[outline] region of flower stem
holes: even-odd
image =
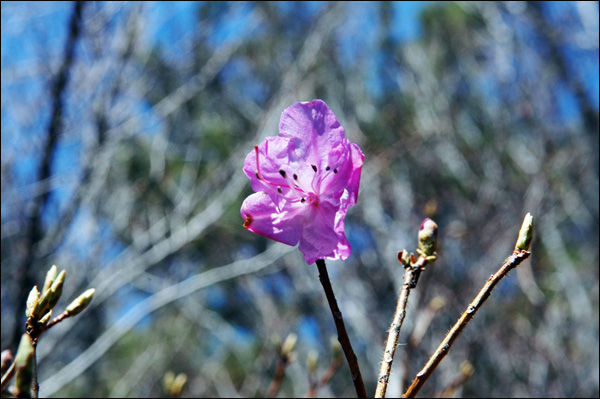
[[[338,334],[338,340],[341,345],[348,363],[356,392],[359,398],[367,398],[366,391],[359,367],[357,358],[354,352],[346,330],[341,311],[339,309],[329,278],[325,262],[322,258],[316,261],[319,272],[319,278],[324,289],[334,320]]]
[[[448,333],[435,352],[430,358],[426,365],[416,376],[403,396],[409,398],[415,397],[423,385],[449,351],[453,343],[463,330],[468,323],[490,295],[496,284],[514,268],[530,256],[530,252],[522,249],[515,248],[513,254],[506,259],[498,271],[490,277],[478,294]]]

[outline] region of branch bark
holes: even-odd
[[[435,352],[431,357],[423,369],[418,373],[410,386],[402,397],[410,398],[415,397],[423,385],[449,351],[453,343],[486,300],[490,295],[493,289],[503,277],[507,275],[509,271],[516,267],[530,256],[530,252],[522,249],[515,248],[513,254],[506,259],[503,264],[497,272],[491,276],[475,298],[469,305],[463,314],[448,333]]]

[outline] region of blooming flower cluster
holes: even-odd
[[[322,100],[314,100],[310,102],[298,102],[287,108],[281,115],[278,137],[269,137],[246,156],[243,170],[250,179],[252,188],[256,192],[245,199],[240,210],[246,228],[255,233],[292,246],[298,244],[308,264],[312,264],[318,259],[347,259],[352,251],[344,232],[344,221],[348,208],[356,203],[359,189],[360,177],[364,156],[359,147],[345,138],[345,132],[335,115]]]

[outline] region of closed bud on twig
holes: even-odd
[[[40,297],[40,293],[38,290],[37,285],[33,287],[33,288],[30,292],[27,299],[26,304],[26,317],[28,318],[32,316],[38,304]]]
[[[432,310],[436,311],[440,309],[444,306],[445,306],[445,301],[443,297],[438,295],[439,296],[436,296],[430,301],[429,306]]]
[[[465,360],[460,364],[459,369],[463,377],[466,378],[470,377],[474,372],[474,370],[473,366],[469,361]]]
[[[50,290],[52,294],[50,301],[50,309],[54,308],[59,299],[62,294],[62,292],[66,271],[62,270],[61,272],[52,283]]]
[[[62,289],[66,272],[64,269],[53,281],[50,287],[46,290],[42,292],[41,297],[36,308],[31,314],[37,318],[40,318],[56,305],[62,293]]]
[[[66,308],[65,313],[67,313],[68,317],[74,316],[78,314],[82,311],[88,306],[92,299],[95,292],[95,289],[92,288],[87,290],[79,296]]]
[[[31,397],[31,385],[33,376],[34,354],[34,350],[30,336],[27,334],[23,334],[20,342],[15,361],[16,373],[16,389],[15,396],[20,397]]]
[[[56,265],[53,265],[49,270],[46,275],[45,282],[42,291],[43,292],[51,288],[52,285],[58,274],[58,270]]]
[[[41,296],[36,307],[32,311],[31,315],[38,319],[40,318],[50,310],[50,300],[52,296],[51,288],[41,293]]]
[[[438,227],[436,223],[432,219],[426,218],[422,223],[418,236],[419,242],[418,247],[421,254],[427,256],[431,256],[435,255],[437,245]]]
[[[287,357],[289,357],[295,346],[297,342],[297,335],[294,333],[290,333],[286,338],[283,343],[281,347],[281,355]]]
[[[282,343],[280,337],[276,335],[272,335],[274,336],[271,336],[271,342],[274,348],[276,348],[277,351],[280,352]]]
[[[317,371],[318,359],[319,353],[315,350],[310,350],[307,356],[307,358],[306,365],[309,373],[313,374]]]
[[[163,379],[163,386],[166,393],[169,394],[169,392],[175,378],[175,373],[169,370],[164,374]]]
[[[8,349],[1,352],[1,375],[4,376],[4,375],[14,360],[13,357],[11,350]]]
[[[39,321],[40,324],[46,324],[49,320],[52,315],[52,309],[50,309],[47,314],[43,316]]]
[[[407,250],[402,250],[404,251],[399,251],[397,256],[400,263],[401,263],[406,267],[410,266],[410,256]]]
[[[331,342],[332,352],[332,356],[334,359],[340,357],[342,353],[342,349],[341,345],[336,337],[331,337],[330,342]]]
[[[183,388],[187,380],[187,376],[185,373],[181,373],[176,376],[173,371],[167,371],[163,378],[163,386],[166,394],[170,397],[177,397],[180,395]]]
[[[175,378],[171,387],[171,393],[170,391],[171,396],[176,397],[180,395],[186,382],[187,382],[187,375],[184,373],[179,373]]]
[[[528,251],[530,247],[533,238],[534,220],[533,216],[528,212],[523,221],[522,227],[521,227],[518,238],[515,248],[521,250]]]

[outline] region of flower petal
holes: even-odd
[[[281,116],[279,128],[280,132],[280,136],[293,139],[296,148],[295,153],[297,159],[291,159],[292,161],[299,160],[303,160],[312,164],[325,167],[322,163],[331,149],[336,147],[341,143],[344,138],[344,130],[335,115],[323,101],[318,99],[311,102],[297,102],[283,111]]]
[[[343,145],[331,152],[328,158],[329,173],[320,181],[318,190],[321,201],[326,201],[333,205],[338,206],[342,196],[346,191],[348,196],[345,202],[346,208],[355,204],[358,196],[361,172],[364,156],[359,147],[345,139]]]
[[[311,212],[305,215],[306,220],[310,220],[310,223],[305,223],[300,241],[299,249],[304,255],[305,259],[308,264],[312,264],[318,259],[323,259],[325,258],[334,260],[339,259],[345,260],[351,255],[351,247],[344,233],[344,219],[346,211],[341,212],[337,211],[335,207],[327,203],[320,203],[319,205],[309,207]]]
[[[283,199],[277,191],[278,184],[285,195],[289,190],[286,180],[282,177],[279,171],[288,168],[290,151],[294,148],[293,144],[290,139],[279,137],[267,137],[258,147],[258,153],[259,157],[257,165],[256,149],[254,149],[246,156],[243,170],[249,178],[251,182],[252,189],[256,192],[264,191],[268,194],[279,210],[283,205]],[[259,179],[259,172],[263,180]]]
[[[300,239],[302,230],[302,212],[307,208],[303,205],[298,203],[296,204],[287,203],[284,208],[278,211],[269,196],[264,192],[258,192],[251,195],[244,200],[241,209],[241,215],[244,222],[244,227],[255,233],[285,244],[293,246],[297,244]]]

